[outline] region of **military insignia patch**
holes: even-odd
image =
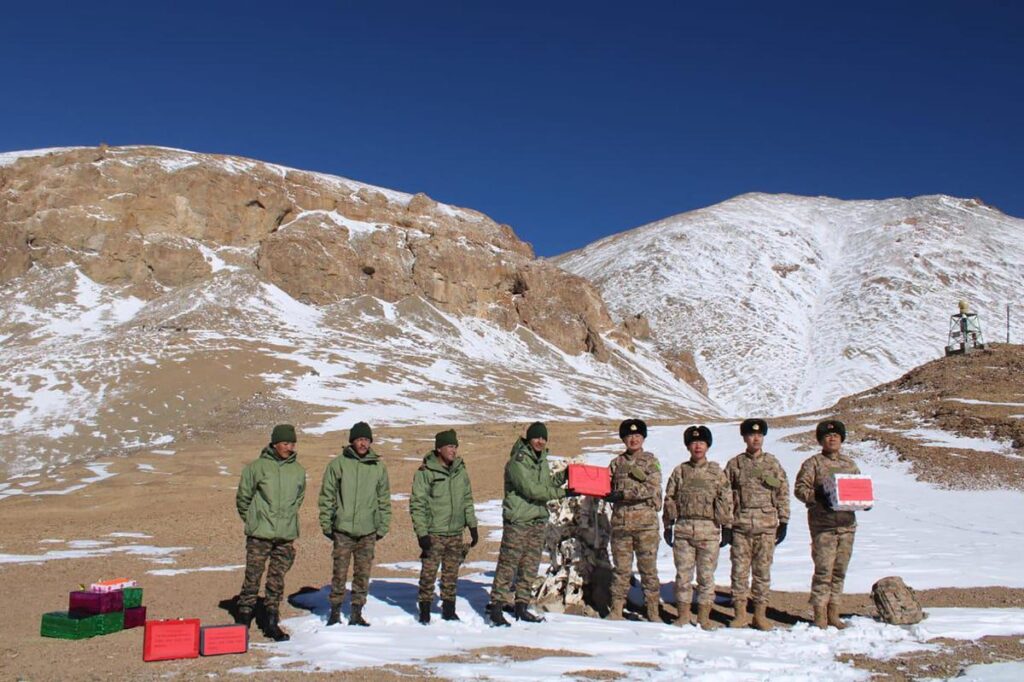
[[[630,431],[633,432],[637,431],[637,425],[635,424],[631,424],[630,427]]]
[[[756,423],[752,425],[751,428],[754,431],[759,431],[760,429],[760,425]]]

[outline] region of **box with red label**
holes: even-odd
[[[124,578],[116,578],[114,579],[96,582],[90,585],[90,591],[95,592],[111,592],[121,590],[127,587],[135,587],[137,583],[135,580]]]
[[[874,506],[873,485],[870,476],[855,474],[840,474],[836,473],[825,479],[825,491],[832,509],[838,511],[862,511]]]
[[[138,607],[126,608],[124,611],[124,629],[128,629],[143,626],[146,621],[146,607],[142,606]]]
[[[205,626],[201,628],[200,641],[200,655],[209,656],[229,654],[241,654],[247,652],[249,641],[249,629],[244,625]]]
[[[93,615],[123,610],[123,595],[121,591],[108,592],[74,591],[69,593],[69,610],[72,614]]]
[[[189,658],[197,658],[199,654],[200,634],[200,619],[183,619],[176,620],[146,621],[145,628],[143,650],[143,660],[147,662],[165,660]]]
[[[596,497],[603,497],[611,492],[611,480],[609,468],[582,464],[568,464],[568,482],[567,486],[570,491],[580,494]]]

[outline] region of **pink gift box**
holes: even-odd
[[[119,591],[105,593],[86,591],[72,591],[69,595],[69,611],[75,614],[95,615],[123,610],[123,593]]]
[[[146,607],[144,606],[136,607],[124,609],[124,628],[126,629],[143,626],[146,620]]]

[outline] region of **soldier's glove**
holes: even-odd
[[[674,546],[673,537],[673,528],[671,525],[667,525],[664,531],[663,536],[667,545],[671,547]]]
[[[731,544],[733,540],[733,530],[728,527],[723,527],[721,530],[721,538],[720,547],[724,547]]]
[[[615,503],[620,502],[624,500],[625,496],[624,492],[620,490],[616,490],[609,493],[603,498],[605,502]]]
[[[333,532],[330,530],[322,529],[323,535],[327,538],[333,541]]]
[[[478,544],[479,540],[479,532],[477,527],[470,527],[469,529],[471,540],[470,547],[474,547]]]
[[[385,536],[383,535],[378,533],[377,535],[376,533],[376,541],[378,541],[378,542],[383,540]]]
[[[818,486],[815,490],[815,499],[816,503],[825,509],[830,511],[832,510],[827,493],[826,494],[824,486]]]
[[[431,539],[429,535],[425,535],[417,538],[418,543],[421,550],[424,555],[430,552],[432,544]]]
[[[580,496],[580,493],[570,489],[566,489],[565,496],[567,498],[571,498]]]
[[[786,537],[787,531],[788,523],[784,522],[780,522],[780,523],[776,530],[776,536],[775,545],[781,544]]]

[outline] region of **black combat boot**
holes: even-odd
[[[341,605],[331,605],[330,611],[328,619],[326,625],[331,626],[340,623],[341,617]]]
[[[371,625],[362,617],[362,605],[351,605],[351,612],[348,623],[351,626],[357,625],[367,627]]]
[[[279,627],[279,615],[277,611],[267,611],[267,624],[265,634],[271,639],[276,642],[290,641],[290,635]]]
[[[507,627],[511,625],[505,619],[502,612],[502,605],[499,603],[491,603],[488,608],[489,619],[492,626],[502,626]]]
[[[535,623],[544,622],[544,618],[534,615],[528,611],[528,604],[521,602],[517,602],[515,605],[515,619],[530,623]]]
[[[431,617],[430,611],[431,607],[431,601],[419,601],[419,623],[426,625],[430,623]]]
[[[247,629],[250,627],[253,620],[254,614],[252,609],[247,607],[241,607],[237,609],[234,620],[236,624],[245,625]]]
[[[455,611],[455,600],[446,600],[442,602],[442,619],[446,621],[460,621],[460,620]]]

